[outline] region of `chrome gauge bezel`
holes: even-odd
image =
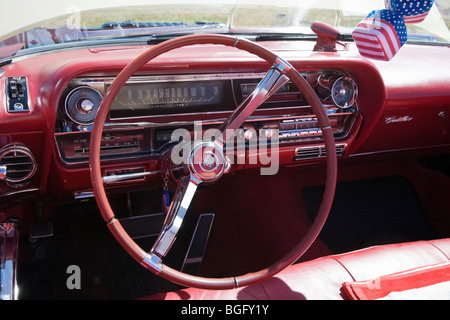
[[[351,78],[347,76],[344,76],[337,79],[336,80],[333,84],[331,90],[331,97],[333,101],[334,104],[338,107],[342,109],[346,109],[350,108],[354,106],[356,102],[358,94],[358,88],[355,81]],[[342,82],[345,81],[349,83],[352,88],[352,94],[350,98],[345,101],[345,104],[339,103],[341,102],[336,101],[334,94],[335,88],[338,84],[338,83]]]
[[[70,91],[67,95],[65,99],[65,112],[68,118],[73,122],[79,125],[83,125],[84,126],[93,124],[102,100],[103,100],[103,95],[96,89],[90,86],[86,85],[82,85],[76,87]],[[98,106],[94,104],[94,108],[89,114],[89,118],[85,120],[76,118],[71,112],[71,108],[77,108],[76,104],[69,104],[69,101],[75,93],[81,90],[89,90],[98,96],[99,101]],[[75,114],[84,114],[78,110],[77,109]]]

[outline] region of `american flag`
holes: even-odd
[[[434,0],[385,0],[386,8],[396,12],[397,13],[404,16],[405,23],[418,23],[423,21],[426,17],[432,6],[433,6]]]
[[[361,55],[368,58],[387,61],[392,59],[407,40],[407,32],[403,17],[403,16],[387,9],[373,11],[363,20],[355,28],[352,33],[355,42]]]

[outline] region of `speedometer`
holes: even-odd
[[[340,77],[335,81],[333,85],[331,94],[333,101],[338,107],[346,109],[352,107],[355,103],[358,91],[355,81],[349,77]]]

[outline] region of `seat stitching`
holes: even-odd
[[[450,257],[448,256],[447,255],[447,254],[436,245],[433,242],[429,241],[427,242],[434,247],[444,255],[447,259],[448,260],[450,261]]]
[[[353,280],[353,281],[357,281],[356,280],[353,276],[352,274],[341,261],[333,256],[330,256],[328,257],[334,260],[340,264],[350,276]]]
[[[258,283],[258,284],[261,288],[265,294],[268,300],[272,300],[270,297],[270,296],[268,292],[265,288],[262,282]]]

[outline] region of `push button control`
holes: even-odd
[[[6,90],[8,103],[7,106],[9,113],[20,112],[29,112],[30,110],[28,103],[28,95],[27,78],[23,76],[21,77],[8,77],[6,80]]]

